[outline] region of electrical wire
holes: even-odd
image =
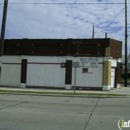
[[[66,4],[77,4],[75,5],[82,4],[90,4],[88,5],[92,4],[99,5],[108,4],[112,5],[110,4],[126,4],[124,3],[87,3],[89,2],[85,3],[87,2],[83,3],[59,3],[61,2],[57,3],[49,3],[41,2],[37,3],[39,2],[36,2],[32,3],[7,3],[11,5],[12,4],[16,4],[20,5],[25,4],[23,5],[32,4],[41,4],[48,5],[51,4],[52,5],[63,4],[61,5]],[[124,9],[126,7],[123,7],[123,8],[114,18],[101,32],[104,32],[105,29],[109,27],[120,14]],[[0,5],[3,5],[5,3],[0,3]],[[126,3],[129,4],[130,4],[130,3]],[[99,32],[94,32],[97,33]]]
[[[103,31],[111,25],[114,21],[120,14],[125,8],[124,6],[123,8],[114,18],[105,28],[105,29],[101,31]]]
[[[103,30],[99,32],[94,32],[96,33],[100,33],[105,31],[105,29],[109,27],[120,14],[125,8],[124,6],[122,10],[120,10],[120,11],[114,18],[113,20],[112,18],[112,20]]]
[[[7,3],[10,4],[99,4],[97,5],[106,4],[126,4],[124,3],[94,3],[90,2],[92,3],[89,2],[85,3],[87,2],[83,3],[59,3],[61,2],[57,3],[51,3],[39,2],[40,3],[36,2],[32,3],[28,3],[24,2],[26,3]],[[0,4],[4,4],[5,3],[0,3]],[[130,4],[130,3],[126,3],[129,4]]]

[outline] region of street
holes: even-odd
[[[119,130],[118,125],[117,127],[118,121],[118,120],[122,118],[125,119],[130,119],[130,97],[117,97],[113,98],[109,97],[85,97],[87,98],[79,97],[70,97],[46,96],[22,95],[0,94],[0,130]]]

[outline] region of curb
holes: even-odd
[[[95,98],[100,97],[108,97],[106,98],[113,97],[130,97],[130,95],[124,94],[112,94],[108,93],[110,94],[95,93],[75,93],[77,94],[72,93],[68,92],[70,93],[64,92],[45,92],[31,91],[19,91],[15,90],[17,91],[13,90],[0,90],[0,94],[4,94],[19,95],[26,95],[41,96],[50,96],[65,97],[97,97]]]

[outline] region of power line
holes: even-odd
[[[39,2],[36,2],[32,3],[7,3],[10,4],[99,4],[97,5],[106,4],[126,4],[124,3],[91,3],[89,2],[85,3],[87,2],[83,3],[59,3],[61,2],[57,3],[49,3],[41,2],[37,3]],[[4,4],[5,3],[0,3],[0,4]],[[128,4],[130,4],[129,2]]]
[[[125,8],[124,6],[123,8],[114,18],[102,31],[101,32],[104,32],[105,29],[109,27],[120,14]],[[99,32],[95,32],[98,33],[99,33]]]
[[[114,21],[120,14],[125,8],[124,6],[123,8],[114,18],[105,28],[108,28]],[[105,30],[105,29],[104,28],[104,30]]]

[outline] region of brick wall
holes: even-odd
[[[114,58],[121,58],[122,56],[122,43],[123,42],[119,41],[113,39],[110,39],[110,56]]]

